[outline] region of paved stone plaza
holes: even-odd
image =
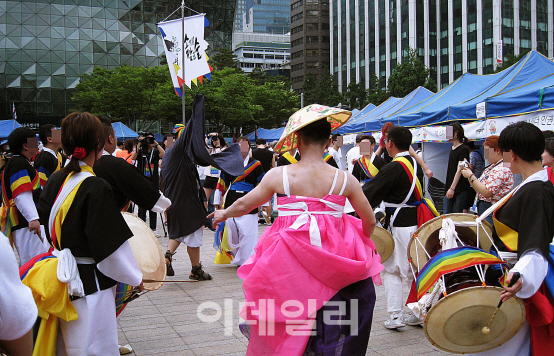
[[[129,304],[118,319],[119,344],[129,343],[135,351],[130,355],[166,355],[205,356],[209,355],[226,356],[245,355],[248,341],[238,330],[239,318],[239,303],[243,302],[242,281],[237,275],[235,267],[214,264],[213,232],[204,229],[204,245],[201,250],[201,259],[206,271],[212,275],[213,280],[189,283],[165,283],[161,289],[147,293]],[[376,287],[377,297],[371,334],[366,355],[425,355],[434,356],[447,354],[430,345],[421,327],[406,327],[396,331],[384,329],[383,322],[387,319],[384,286]],[[167,280],[188,280],[190,265],[185,245],[181,245],[174,257],[174,267],[176,275]],[[221,308],[221,315],[217,321],[207,322],[200,320],[197,314],[198,307],[205,302],[217,303]],[[216,309],[207,309],[201,314],[208,318],[217,319]],[[159,239],[165,252],[168,239],[163,237]],[[163,230],[159,222],[157,231],[163,236]],[[263,232],[265,225],[259,225],[259,234]]]

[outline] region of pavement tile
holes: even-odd
[[[146,293],[135,301],[128,304],[126,309],[118,318],[118,332],[120,344],[130,343],[135,352],[130,355],[199,356],[244,356],[249,341],[238,330],[240,303],[244,302],[241,279],[237,275],[237,267],[214,264],[215,251],[212,247],[213,233],[205,228],[204,235],[204,245],[201,249],[201,259],[205,270],[213,276],[214,280],[190,283],[166,283],[158,290]],[[375,307],[371,334],[366,356],[378,356],[415,355],[436,356],[449,354],[432,346],[427,340],[421,327],[406,327],[396,331],[384,328],[383,323],[388,317],[386,309],[384,286],[376,286],[377,301]],[[191,268],[185,246],[180,246],[173,264],[176,271],[176,276],[167,278],[175,280],[188,280],[188,275]],[[204,322],[197,317],[199,308],[204,318],[216,318],[218,310],[206,308],[205,302],[216,303],[222,311],[220,316],[215,322]],[[158,238],[165,252],[167,244],[167,237]],[[259,234],[263,232],[266,226],[259,226]],[[232,308],[226,310],[227,303],[231,303]],[[160,223],[158,232],[163,232]]]

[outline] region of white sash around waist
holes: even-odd
[[[294,223],[289,227],[296,230],[307,223],[310,223],[309,227],[310,243],[314,246],[321,248],[322,247],[321,236],[317,221],[314,215],[330,215],[339,218],[344,214],[344,206],[337,204],[321,199],[318,200],[325,204],[334,211],[309,211],[307,203],[303,202],[295,202],[277,206],[279,216],[298,216]],[[285,211],[280,209],[290,209]]]

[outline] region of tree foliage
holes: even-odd
[[[175,113],[180,111],[181,101],[175,94],[171,81],[167,65],[149,68],[124,66],[110,70],[96,66],[91,74],[83,74],[72,98],[77,110],[107,115],[115,121],[122,120],[129,125],[136,120],[173,120],[179,116]]]
[[[306,106],[315,103],[330,106],[336,106],[344,101],[344,98],[338,89],[338,83],[335,77],[330,74],[328,70],[324,70],[320,81],[312,72],[308,72],[303,86],[304,98],[304,105]]]
[[[344,94],[344,103],[351,109],[362,109],[366,105],[366,101],[368,96],[368,91],[364,87],[363,83],[357,83],[353,81],[348,85]]]
[[[431,86],[431,89],[434,81],[429,81],[430,70],[419,60],[417,53],[417,49],[413,49],[409,48],[407,57],[403,59],[403,61],[395,67],[392,73],[389,77],[387,91],[392,96],[399,97],[403,97],[408,94],[419,86]],[[436,82],[434,85],[436,92]]]
[[[209,60],[210,65],[212,66],[214,70],[222,70],[226,68],[233,68],[241,72],[243,71],[238,67],[238,59],[232,50],[225,48],[219,48],[215,49],[212,55]]]

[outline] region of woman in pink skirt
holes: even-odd
[[[345,123],[351,115],[349,111],[317,105],[311,105],[300,110],[291,117],[275,150],[284,152],[299,147],[303,160],[292,165],[272,169],[255,189],[226,209],[214,212],[214,226],[226,219],[243,215],[266,202],[276,193],[279,215],[272,226],[267,228],[259,240],[253,256],[238,269],[238,274],[244,281],[243,286],[246,302],[240,314],[248,323],[249,343],[247,355],[334,355],[366,355],[375,299],[374,283],[381,284],[379,274],[383,267],[370,237],[375,225],[375,218],[357,180],[350,174],[333,168],[323,160],[324,151],[328,146],[331,131]],[[347,197],[362,220],[347,215],[342,211]]]

